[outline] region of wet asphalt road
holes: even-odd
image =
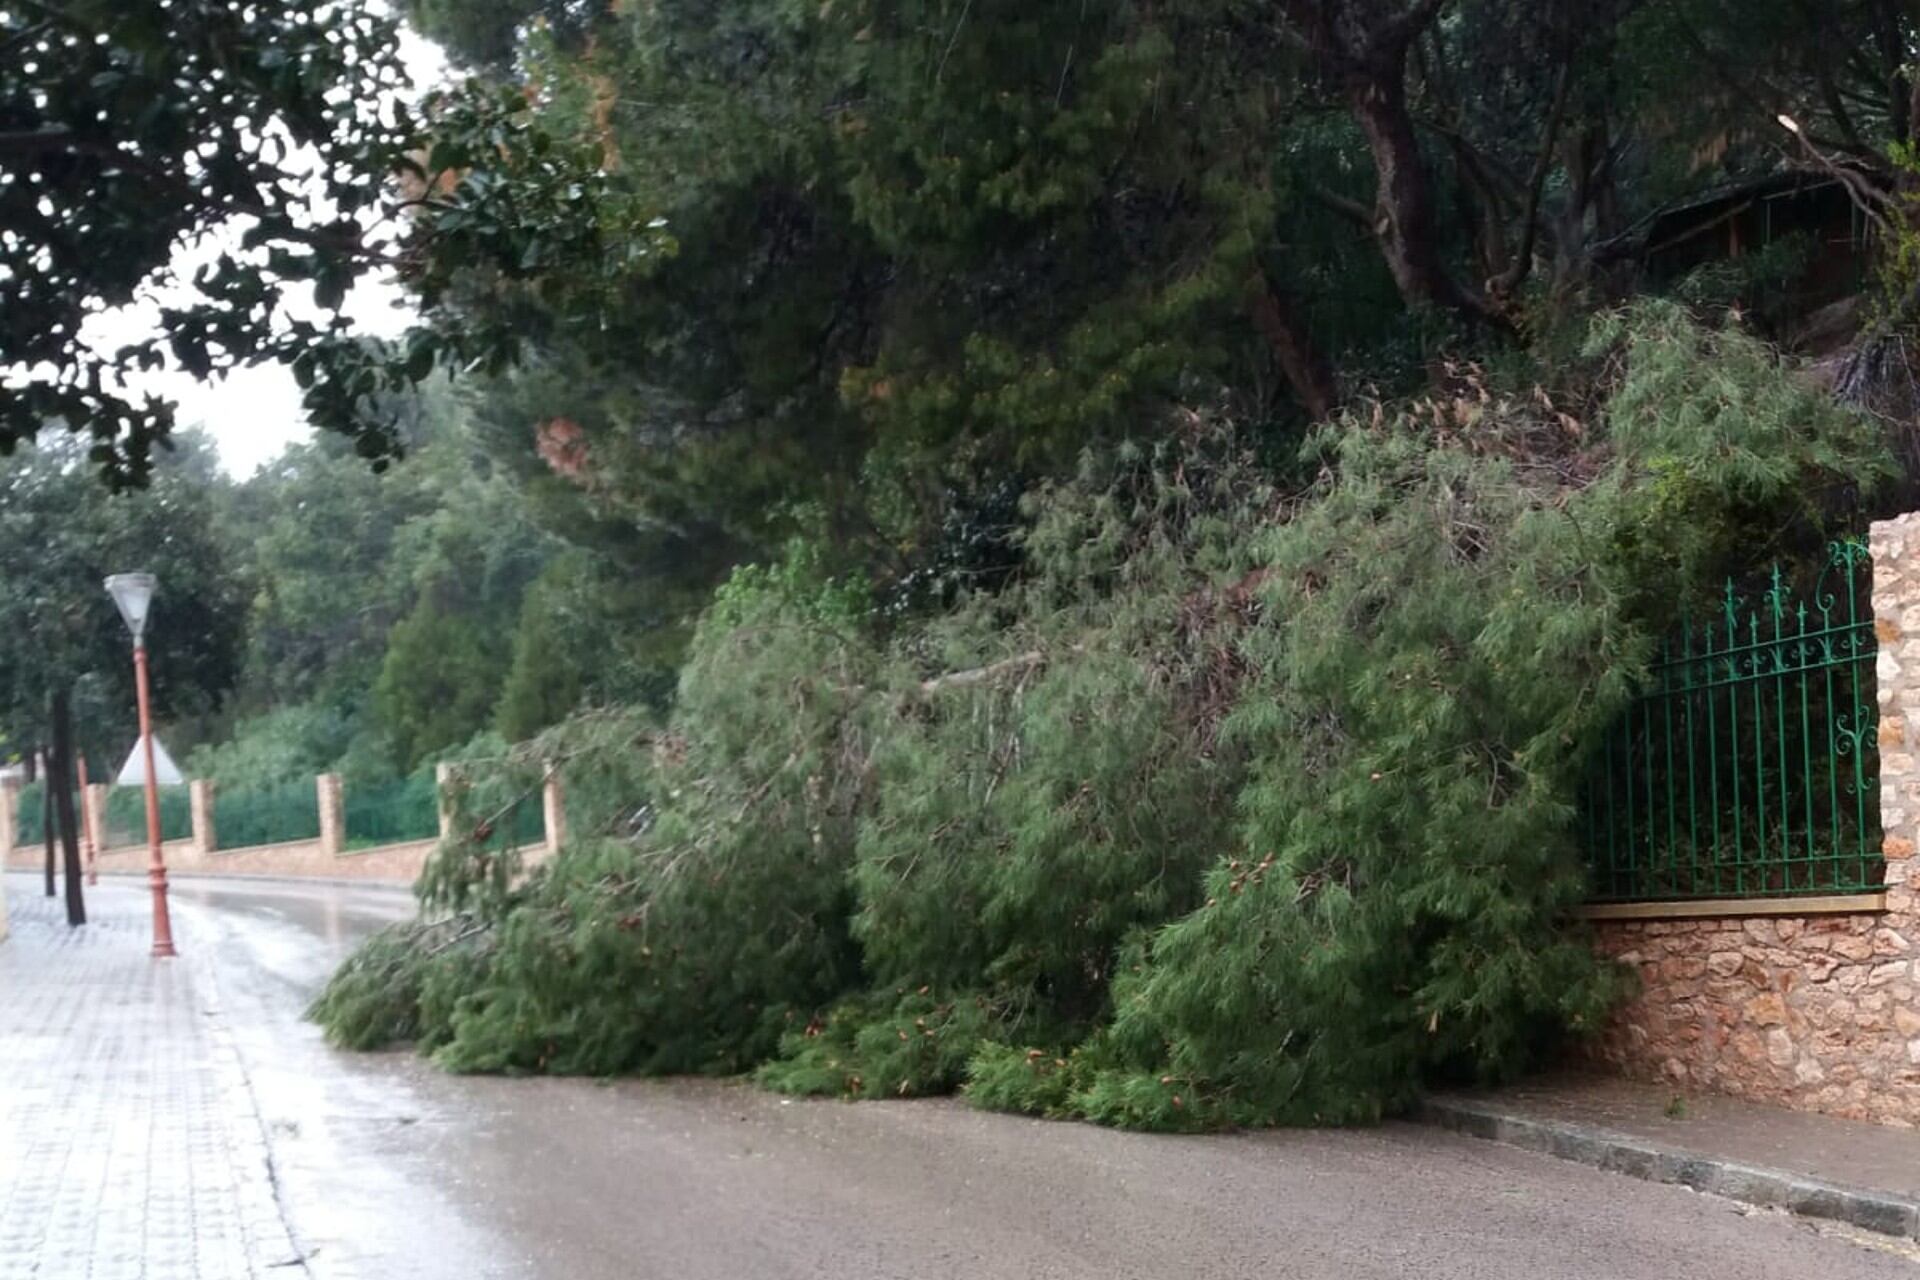
[[[1910,1261],[1779,1216],[1407,1124],[1367,1131],[1293,1132],[1201,1138],[1150,1137],[976,1112],[952,1102],[846,1103],[789,1101],[732,1083],[450,1078],[403,1054],[349,1055],[328,1049],[300,1012],[331,966],[367,931],[412,910],[405,894],[370,888],[203,880],[176,882],[176,931],[194,952],[206,1015],[226,1022],[266,1135],[276,1200],[302,1261],[266,1274],[344,1277],[743,1280],[987,1277],[1132,1278],[1442,1277],[1745,1280],[1914,1276]],[[95,912],[132,914],[142,909],[138,889],[123,881],[94,890]],[[30,882],[10,878],[15,904]]]

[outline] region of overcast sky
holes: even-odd
[[[204,425],[216,441],[223,467],[235,477],[244,477],[292,443],[310,435],[301,407],[298,388],[289,370],[281,366],[265,365],[238,371],[225,379],[201,381],[180,373],[157,373],[128,380],[136,390],[151,390],[176,402],[180,426]],[[390,280],[366,281],[349,296],[345,309],[360,331],[391,337],[407,329],[411,317],[404,295]],[[85,330],[94,346],[114,347],[154,332],[158,323],[158,307],[150,302],[94,319]],[[445,76],[446,64],[437,47],[404,30],[401,53],[419,91]],[[188,268],[237,240],[238,231],[176,258],[176,265]]]

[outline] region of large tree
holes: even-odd
[[[10,737],[50,748],[46,780],[65,853],[70,922],[83,921],[72,797],[75,745],[120,751],[136,737],[129,636],[102,584],[108,574],[129,571],[153,572],[160,579],[146,635],[152,656],[154,712],[160,720],[204,710],[233,684],[243,641],[244,595],[214,529],[209,477],[188,458],[160,468],[142,493],[114,495],[97,484],[77,443],[56,434],[0,463],[0,544],[10,548],[0,596],[0,713]]]
[[[131,388],[140,373],[167,366],[200,378],[263,360],[293,364],[313,423],[353,435],[362,454],[383,461],[403,447],[385,397],[420,381],[441,358],[498,365],[513,359],[518,337],[511,326],[428,327],[405,345],[367,343],[341,311],[349,289],[368,276],[393,270],[420,281],[451,264],[511,276],[542,260],[597,264],[616,276],[644,237],[644,216],[596,201],[601,186],[590,173],[556,184],[538,162],[453,194],[422,183],[424,166],[489,148],[503,105],[489,89],[454,96],[434,109],[432,156],[399,61],[396,20],[369,0],[232,4],[219,0],[25,0],[0,6],[0,363],[0,454],[54,425],[91,438],[91,459],[113,484],[140,483],[174,424],[172,404]],[[99,323],[141,302],[156,331],[115,347]],[[429,225],[404,214],[429,203],[443,216]],[[603,230],[623,243],[617,258],[604,254]]]
[[[440,147],[451,208],[426,208],[434,240],[466,226],[478,191],[563,159],[657,209],[677,248],[609,292],[598,264],[536,260],[516,279],[474,271],[442,252],[422,278],[422,301],[450,327],[514,326],[521,370],[483,393],[491,418],[504,418],[501,445],[561,501],[568,487],[607,543],[632,530],[619,554],[699,566],[709,584],[729,561],[770,551],[795,533],[816,533],[897,575],[931,554],[948,507],[972,503],[1011,473],[1054,467],[1176,402],[1239,397],[1252,416],[1297,424],[1331,410],[1340,392],[1296,290],[1313,260],[1292,250],[1276,219],[1275,148],[1299,107],[1301,58],[1221,0],[1192,0],[1153,9],[1112,1],[1077,6],[920,2],[825,6],[660,4],[604,16],[583,36],[530,21],[507,61],[494,56],[498,14],[478,33],[432,7],[436,23],[521,91],[512,127],[487,152]],[[1271,75],[1275,93],[1246,91]]]
[[[1904,7],[1867,0],[1816,13],[1804,5],[1551,0],[1191,0],[1041,5],[956,0],[709,6],[673,0],[632,9],[504,0],[470,11],[421,2],[414,12],[463,59],[504,85],[498,146],[439,148],[446,204],[426,207],[421,298],[435,327],[513,330],[515,371],[480,390],[483,417],[537,502],[601,546],[669,561],[706,584],[731,560],[767,554],[794,533],[816,536],[884,577],[910,576],[941,555],[938,531],[1010,476],[1042,474],[1176,406],[1221,405],[1280,444],[1360,390],[1446,380],[1444,357],[1502,357],[1637,287],[1635,223],[1665,203],[1790,166],[1889,179],[1888,145],[1906,139],[1908,73],[1886,53],[1910,45],[1916,29]],[[449,252],[491,190],[566,171],[659,211],[677,250],[614,282],[599,261],[525,254],[506,275]]]
[[[364,236],[362,221],[404,148],[408,120],[392,105],[403,80],[394,55],[394,25],[359,3],[233,5],[206,0],[44,4],[29,1],[0,9],[0,285],[0,364],[21,371],[0,390],[0,450],[56,421],[94,438],[94,459],[120,480],[144,476],[153,444],[173,429],[171,406],[127,390],[127,376],[167,361],[195,376],[335,340],[342,327],[336,310],[354,279],[378,265],[382,252]],[[88,330],[93,317],[157,295],[163,334],[113,350]],[[176,254],[215,231],[232,241],[189,277],[175,274]],[[289,310],[301,284],[334,319],[316,323]]]

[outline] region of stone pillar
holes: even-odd
[[[453,811],[450,795],[454,774],[454,766],[449,762],[438,762],[435,767],[436,789],[438,816],[439,839],[445,841],[451,838],[453,823]]]
[[[17,838],[18,824],[18,780],[12,777],[0,781],[0,870],[4,870],[11,860]]]
[[[1880,801],[1889,913],[1908,916],[1914,912],[1916,880],[1920,880],[1920,865],[1914,862],[1915,843],[1920,834],[1920,773],[1915,757],[1915,726],[1920,726],[1920,512],[1871,525],[1870,548],[1873,561],[1873,605],[1876,642],[1876,693],[1879,711]]]
[[[1890,1113],[1910,1123],[1920,1122],[1920,897],[1920,860],[1914,856],[1920,835],[1920,762],[1916,761],[1916,727],[1920,725],[1920,513],[1910,513],[1870,526],[1869,546],[1873,564],[1872,600],[1876,641],[1876,692],[1879,714],[1879,792],[1885,861],[1886,911],[1874,933],[1876,967],[1868,976],[1869,993],[1858,1002],[1863,1011],[1875,995],[1888,1007],[1874,1010],[1891,1020],[1879,1059],[1877,1102],[1889,1095],[1896,1099]],[[1909,970],[1896,972],[1904,961]]]
[[[344,851],[344,816],[342,783],[339,774],[328,773],[316,776],[316,795],[319,818],[319,840],[322,856],[339,857]]]
[[[557,770],[550,766],[545,775],[542,793],[545,853],[550,858],[558,855],[566,836],[566,826],[563,789]]]
[[[109,849],[106,815],[110,785],[103,783],[90,783],[82,789],[81,802],[83,810],[82,819],[83,830],[90,830],[93,834],[92,838],[97,852],[104,853]],[[145,829],[143,825],[139,842],[143,846],[146,840]]]
[[[206,779],[196,779],[189,782],[190,813],[194,845],[198,853],[204,857],[216,851],[218,847],[214,813],[214,782]]]
[[[10,932],[4,871],[9,867],[17,840],[19,805],[19,778],[9,777],[0,781],[0,942],[5,942]]]

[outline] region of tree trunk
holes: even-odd
[[[1432,188],[1420,151],[1405,92],[1405,55],[1404,50],[1388,51],[1348,70],[1343,79],[1347,101],[1368,143],[1377,177],[1375,230],[1387,264],[1398,289],[1407,303],[1435,305],[1478,323],[1494,319],[1482,300],[1461,287],[1447,272],[1441,260],[1434,217]]]
[[[74,797],[74,765],[72,739],[71,691],[63,687],[54,693],[51,702],[53,747],[48,770],[48,793],[55,795],[54,808],[59,821],[67,919],[71,928],[87,923],[81,878],[83,873],[80,856]]]
[[[1280,291],[1263,275],[1257,275],[1252,283],[1252,310],[1255,323],[1268,343],[1280,368],[1296,397],[1315,421],[1329,417],[1339,402],[1337,383],[1331,368],[1311,339],[1291,297]]]
[[[57,896],[56,879],[54,788],[49,769],[43,767],[40,771],[40,780],[42,787],[42,825],[45,850],[44,867],[44,896],[51,898]]]

